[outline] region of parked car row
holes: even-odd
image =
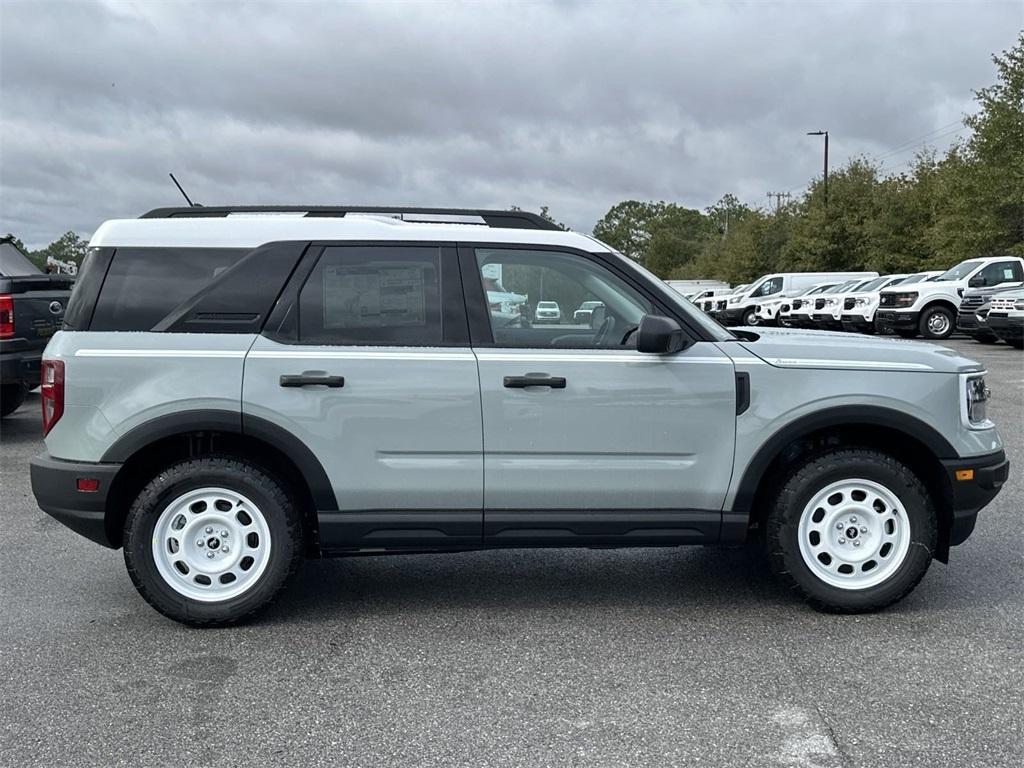
[[[873,272],[850,272],[782,273],[766,275],[749,284],[738,286],[730,291],[696,298],[693,303],[726,326],[777,326],[866,333],[879,333],[936,340],[946,339],[958,328],[984,343],[1002,339],[1017,347],[1022,336],[1019,291],[1024,282],[1024,258],[1006,256],[969,259],[947,270],[884,275]]]

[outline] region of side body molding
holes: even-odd
[[[314,503],[318,511],[337,511],[337,500],[322,464],[303,442],[287,430],[264,419],[234,411],[207,409],[170,414],[153,419],[134,428],[117,440],[103,455],[101,462],[123,463],[143,448],[163,438],[190,432],[224,432],[254,437],[272,446],[288,456],[295,464],[309,486]]]

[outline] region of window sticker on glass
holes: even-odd
[[[425,326],[425,285],[424,266],[418,265],[377,264],[353,266],[329,265],[323,271],[324,317],[324,329],[361,327],[406,326]]]

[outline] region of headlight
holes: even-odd
[[[965,413],[967,425],[971,427],[987,427],[989,423],[987,418],[986,407],[990,395],[990,391],[985,382],[984,374],[972,374],[965,377],[964,397]]]
[[[1015,311],[1024,311],[1024,299],[1018,299],[1013,306]]]
[[[734,304],[739,303],[741,297],[736,296],[738,297],[733,297],[728,299],[728,303],[730,304]]]
[[[894,305],[898,307],[908,307],[913,305],[917,300],[919,294],[916,292],[906,292],[902,293],[898,293],[893,296]]]
[[[870,299],[866,297],[857,297],[855,300],[855,306],[866,306],[870,303]]]

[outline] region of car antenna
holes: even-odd
[[[172,173],[169,173],[170,178],[181,193],[188,203],[189,207],[202,207],[201,204],[195,203],[191,200],[185,191]]]

